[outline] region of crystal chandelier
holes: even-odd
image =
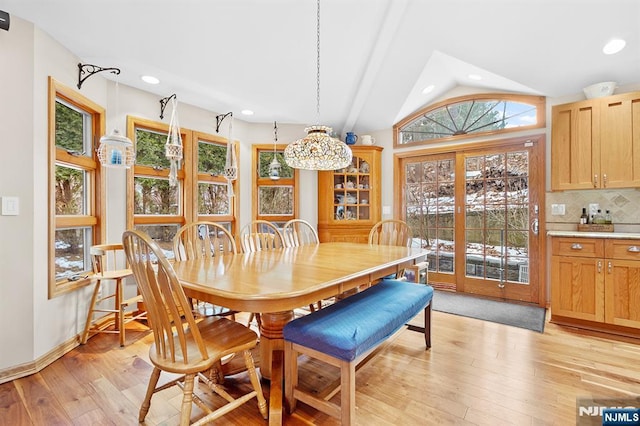
[[[333,128],[317,124],[306,128],[307,136],[301,139],[295,141],[286,147],[284,153],[285,162],[291,167],[300,169],[315,170],[334,170],[346,167],[351,163],[352,157],[352,153],[349,147],[341,141],[330,136]],[[317,0],[317,67],[316,110],[318,121],[320,117],[320,0]]]

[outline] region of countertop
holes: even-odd
[[[602,238],[625,239],[640,239],[640,233],[624,232],[592,232],[570,231],[553,230],[547,232],[547,236],[556,237],[573,237],[596,238]]]

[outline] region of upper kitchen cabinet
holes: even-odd
[[[640,187],[640,92],[624,94],[554,106],[552,113],[551,188],[555,190]]]

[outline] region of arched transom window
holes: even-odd
[[[496,94],[483,94],[450,99],[444,102],[429,106],[406,118],[394,126],[394,146],[431,143],[445,139],[455,139],[478,135],[489,134],[544,127],[544,98],[536,96]]]

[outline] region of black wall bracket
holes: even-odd
[[[103,71],[108,71],[114,74],[119,75],[120,73],[120,69],[111,67],[112,68],[105,68],[94,65],[78,63],[79,74],[78,75],[78,82],[77,86],[80,90],[82,85],[85,80],[93,75]]]
[[[160,102],[159,100],[161,107],[160,117],[161,121],[164,117],[164,111],[166,107],[166,105],[170,100],[174,98],[177,99],[176,93],[171,95],[170,96],[160,99]]]
[[[229,113],[217,115],[216,118],[216,133],[219,133],[219,130],[220,126],[226,117],[229,116],[233,117],[233,112],[227,112]]]

